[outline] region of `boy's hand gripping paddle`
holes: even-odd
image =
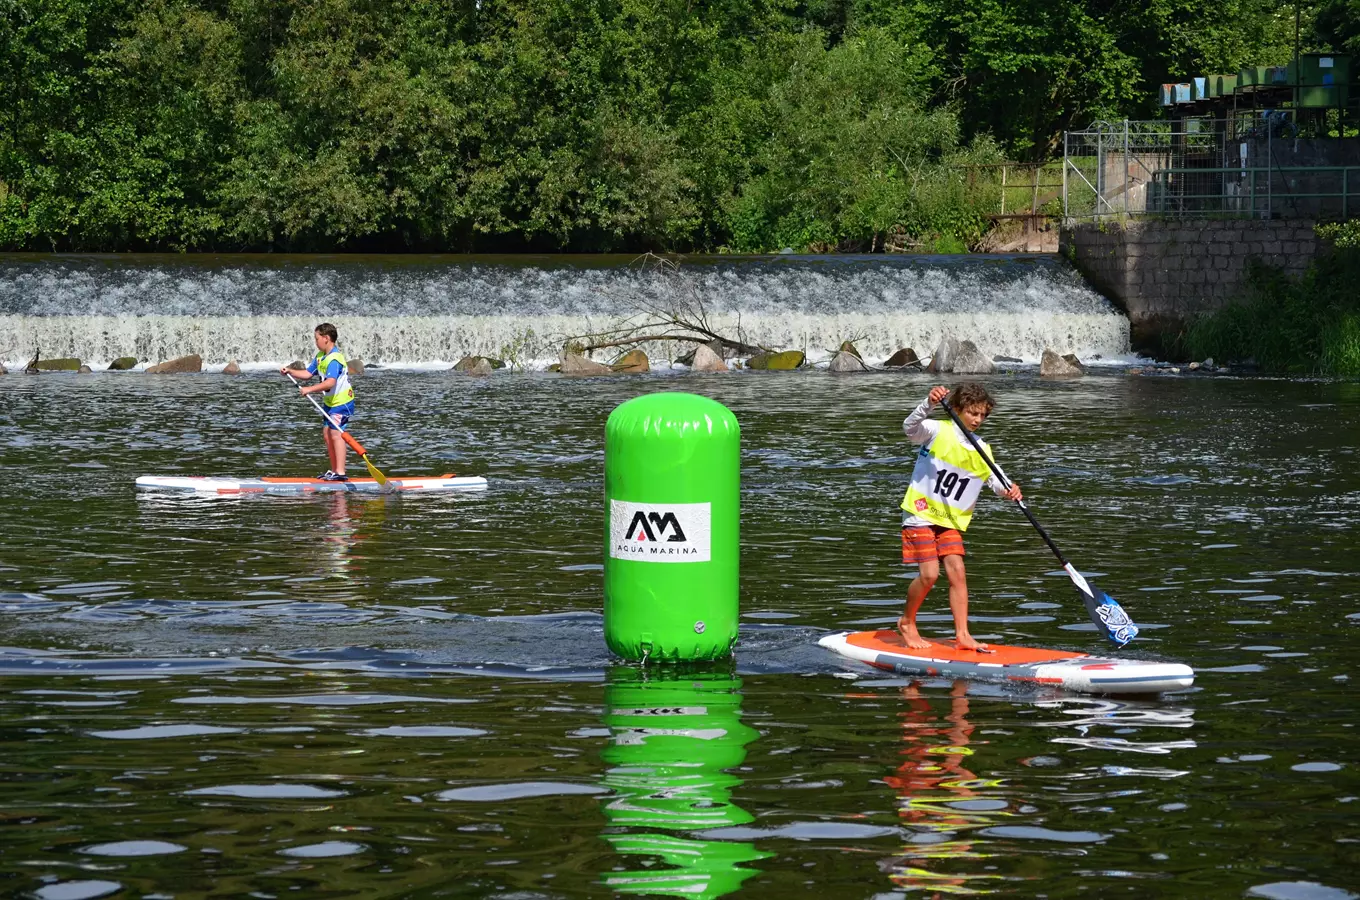
[[[388,479],[368,458],[366,449],[341,426],[339,422],[325,410],[311,394],[305,396],[317,410],[341,435],[346,444],[360,456],[370,474],[381,487],[386,488],[388,484]],[[285,373],[295,386],[302,387],[299,383],[291,374]]]
[[[1111,642],[1121,647],[1130,642],[1140,631],[1116,600],[1098,588],[1080,573],[1068,562],[1046,531],[1039,523],[1023,501],[1015,501],[1018,506],[1057,558],[1081,595],[1089,615],[1097,627]],[[998,466],[982,449],[976,437],[963,424],[947,401],[940,402],[946,412],[1005,487],[1010,488],[1010,482]]]

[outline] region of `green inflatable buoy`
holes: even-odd
[[[624,659],[711,660],[729,656],[737,637],[738,611],[740,485],[740,428],[732,412],[712,399],[687,393],[661,392],[628,400],[613,411],[606,424],[604,599],[605,638],[610,649]]]

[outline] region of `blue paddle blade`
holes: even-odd
[[[1092,619],[1110,641],[1122,648],[1139,634],[1139,629],[1119,603],[1108,594],[1092,586],[1095,596],[1083,594],[1085,602]]]
[[[1116,600],[1101,590],[1082,575],[1069,563],[1065,563],[1064,568],[1082,596],[1089,615],[1094,624],[1103,632],[1107,639],[1118,646],[1123,647],[1139,634],[1139,629]]]

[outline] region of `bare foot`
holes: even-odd
[[[905,645],[910,648],[915,649],[926,649],[930,647],[931,643],[920,636],[917,629],[906,621],[905,616],[898,620],[897,627]]]
[[[993,650],[978,642],[969,635],[961,635],[956,637],[956,647],[961,650],[966,650],[979,652],[983,653],[994,652]]]

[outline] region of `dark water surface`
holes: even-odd
[[[1194,690],[1155,699],[1118,701],[938,680],[888,677],[823,652],[814,642],[826,629],[882,625],[897,616],[905,586],[895,522],[911,459],[899,422],[929,386],[923,378],[741,375],[574,381],[533,374],[473,380],[384,371],[362,379],[356,431],[388,474],[455,472],[488,476],[489,492],[451,497],[184,498],[134,494],[137,474],[314,474],[325,462],[310,410],[273,377],[0,376],[0,894],[44,897],[562,897],[636,895],[892,897],[945,895],[1337,898],[1360,889],[1360,790],[1355,673],[1360,620],[1360,384],[1104,377],[1051,385],[1021,375],[991,381],[1003,404],[984,431],[1070,557],[1116,595],[1145,630],[1129,653],[1184,660],[1199,672]],[[643,391],[680,388],[710,395],[732,407],[744,429],[743,630],[735,667],[666,675],[614,663],[604,649],[600,618],[603,420],[616,404]],[[1103,651],[1067,580],[1017,513],[986,497],[968,543],[975,635],[985,640]],[[950,633],[942,585],[927,603],[926,632]]]

